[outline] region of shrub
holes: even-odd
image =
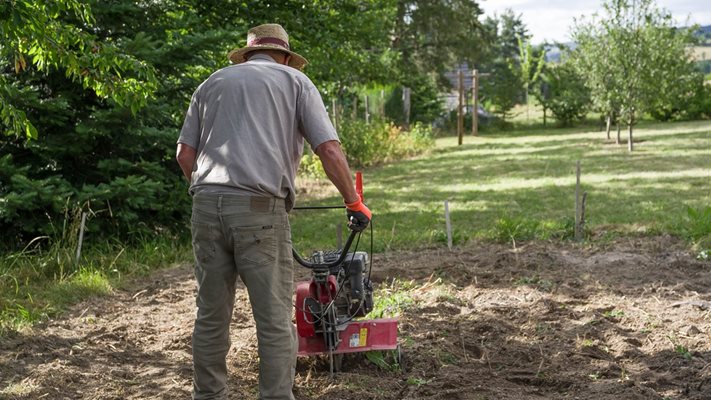
[[[391,123],[383,121],[374,121],[368,124],[360,120],[347,120],[342,123],[339,135],[350,165],[357,168],[364,167],[384,162],[396,160],[422,153],[434,145],[433,132],[427,124],[415,123],[410,131],[405,131]]]

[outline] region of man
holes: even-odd
[[[227,399],[226,356],[230,347],[229,326],[232,315],[237,275],[246,285],[257,329],[259,360],[259,393],[261,399],[291,399],[296,357],[296,333],[291,321],[293,282],[290,229],[287,213],[293,206],[295,199],[294,181],[305,139],[320,158],[327,176],[343,196],[351,229],[362,231],[368,224],[372,215],[356,193],[349,168],[318,91],[310,80],[300,71],[307,63],[306,59],[290,50],[287,32],[278,24],[265,24],[249,30],[246,47],[230,52],[229,57],[234,65],[218,70],[199,86],[193,95],[178,141],[177,160],[190,185],[193,202],[191,225],[197,284],[197,314],[193,335],[194,399]]]

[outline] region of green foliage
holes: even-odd
[[[587,113],[590,103],[589,90],[585,87],[583,79],[569,63],[563,63],[558,65],[553,65],[548,68],[543,79],[547,87],[548,95],[548,99],[546,103],[553,115],[563,126],[568,126],[583,119]]]
[[[695,208],[687,206],[686,209],[686,216],[681,222],[680,230],[689,241],[695,244],[701,253],[702,252],[711,250],[711,205],[704,208]]]
[[[490,68],[490,76],[482,82],[481,101],[498,116],[504,121],[511,116],[510,112],[517,103],[518,103],[522,85],[516,73],[514,71],[511,63],[501,60],[493,63]]]
[[[393,124],[379,120],[372,121],[369,125],[362,120],[352,120],[348,119],[341,124],[339,135],[345,152],[350,165],[354,167],[362,167],[399,159],[414,155],[425,151],[435,145],[431,128],[422,124],[415,124],[410,132],[404,131]]]
[[[157,84],[154,70],[146,63],[125,53],[113,43],[101,41],[96,35],[90,33],[94,19],[89,5],[73,0],[33,1],[17,0],[3,6],[6,12],[0,13],[0,34],[3,44],[0,48],[0,54],[6,59],[14,59],[14,71],[17,75],[31,68],[46,73],[61,70],[68,79],[80,83],[83,88],[90,89],[98,96],[130,109],[134,113],[146,105]],[[27,116],[25,111],[18,109],[13,101],[21,91],[9,81],[6,73],[0,76],[0,115],[3,125],[8,128],[4,133],[36,139],[38,135],[37,129]]]
[[[693,29],[677,29],[669,15],[656,7],[653,0],[632,1],[628,0],[610,0],[603,4],[604,16],[594,15],[590,21],[576,25],[573,36],[578,46],[571,56],[591,92],[593,101],[598,110],[607,115],[617,114],[630,125],[634,124],[644,112],[652,112],[660,119],[670,119],[681,110],[685,101],[692,97],[694,83],[697,79],[693,61],[688,55],[688,46],[694,42]]]

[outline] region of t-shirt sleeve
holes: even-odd
[[[302,134],[313,150],[321,144],[325,142],[334,140],[339,141],[337,133],[330,119],[326,110],[319,91],[311,81],[307,80],[300,95],[298,107],[299,123]]]
[[[177,143],[183,143],[197,150],[200,140],[200,118],[199,95],[198,97],[199,87],[193,94],[189,107],[186,114],[185,118]]]

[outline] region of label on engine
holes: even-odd
[[[366,328],[361,328],[360,330],[360,334],[359,347],[363,347],[366,346],[367,341],[368,329]]]
[[[352,334],[349,338],[349,347],[353,348],[354,347],[362,347],[366,346],[367,342],[368,328],[361,328],[359,333]]]

